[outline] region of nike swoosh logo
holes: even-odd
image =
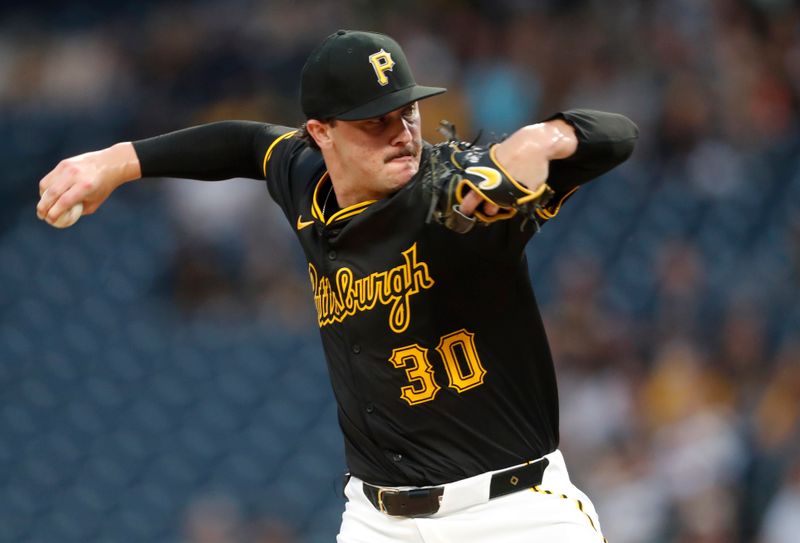
[[[491,190],[499,186],[502,180],[502,176],[500,172],[493,168],[478,166],[470,167],[465,169],[465,173],[475,175],[484,179],[478,184],[478,188],[482,190]]]
[[[302,215],[299,215],[297,221],[296,226],[298,231],[299,231],[313,224],[315,222],[312,220],[306,221],[302,221]]]

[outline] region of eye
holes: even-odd
[[[381,116],[383,117],[380,117],[369,119],[365,121],[365,125],[368,127],[377,127],[381,126],[386,123],[385,122],[386,120],[385,116]]]
[[[413,120],[415,116],[416,112],[416,102],[403,110],[403,117],[407,120]]]

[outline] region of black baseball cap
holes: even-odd
[[[358,120],[380,116],[418,100],[443,93],[447,89],[417,85],[402,49],[396,41],[384,34],[362,31],[340,30],[331,35],[312,52],[303,67],[300,92],[302,109],[307,118],[325,119]]]

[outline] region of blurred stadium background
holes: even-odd
[[[639,124],[642,136],[633,160],[580,192],[528,247],[531,271],[555,351],[562,397],[562,447],[575,480],[594,498],[610,542],[797,542],[800,523],[800,5],[791,0],[594,0],[373,2],[273,1],[5,2],[0,16],[0,542],[165,542],[208,543],[332,542],[344,504],[337,487],[345,466],[301,252],[261,183],[242,180],[214,183],[154,179],[124,187],[97,214],[59,232],[34,219],[38,180],[63,157],[197,123],[226,118],[246,118],[293,125],[301,120],[296,95],[302,61],[316,43],[339,27],[384,30],[403,43],[419,80],[451,91],[423,105],[426,137],[438,141],[434,128],[441,117],[455,122],[464,136],[501,134],[567,106],[593,107],[625,113]]]

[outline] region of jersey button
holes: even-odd
[[[358,354],[361,352],[361,348],[359,344],[354,344],[352,347],[352,349],[353,353]]]
[[[368,403],[365,408],[365,410],[368,414],[372,414],[373,413],[375,409],[374,404],[370,403]]]
[[[328,252],[328,256],[329,260],[334,260],[337,258],[337,254],[336,251],[332,250]]]
[[[393,453],[391,456],[392,460],[395,462],[399,462],[403,459],[403,455],[400,453]]]

